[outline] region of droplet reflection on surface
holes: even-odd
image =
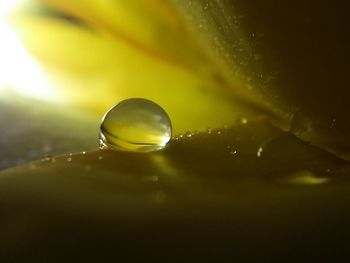
[[[330,178],[326,177],[319,177],[314,175],[311,171],[307,170],[302,170],[297,172],[283,178],[279,180],[279,182],[284,184],[301,185],[319,185],[324,184],[330,182]]]
[[[99,140],[101,149],[109,149],[129,151],[146,152],[158,150],[164,148],[171,138],[172,131],[172,127],[170,119],[166,112],[157,104],[149,100],[138,98],[134,98],[132,99],[128,99],[121,102],[110,109],[103,118],[100,130]]]

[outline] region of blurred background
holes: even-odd
[[[165,109],[172,120],[175,134],[233,124],[240,118],[253,118],[264,114],[276,125],[285,130],[290,130],[301,138],[335,153],[344,158],[349,158],[348,89],[349,34],[346,4],[341,1],[281,1],[175,0],[131,0],[127,1],[65,0],[0,0],[0,168],[11,167],[43,156],[83,151],[97,148],[97,137],[101,117],[109,108],[121,100],[132,97],[143,97],[155,101]]]

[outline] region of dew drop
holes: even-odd
[[[247,122],[248,122],[246,118],[238,118],[236,122],[238,123],[236,124],[247,124]]]
[[[257,152],[257,157],[261,157],[263,150],[263,149],[264,148],[260,147]]]
[[[51,160],[52,159],[48,156],[47,156],[43,158],[42,157],[41,162],[46,162]]]
[[[191,138],[192,137],[192,133],[190,132],[186,132],[186,136],[187,138]]]
[[[232,155],[236,155],[237,154],[237,150],[231,150],[230,153]]]
[[[66,161],[71,162],[72,160],[72,158],[70,157],[66,159],[68,160]]]
[[[99,136],[100,148],[103,149],[110,148],[108,149],[118,150],[144,152],[148,152],[163,149],[171,138],[172,131],[172,127],[170,119],[166,112],[158,105],[152,101],[140,98],[131,98],[123,101],[111,108],[103,117]]]

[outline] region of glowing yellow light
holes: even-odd
[[[21,4],[21,2],[24,0],[1,0],[0,3],[0,18],[4,18],[5,17],[9,14],[11,13],[11,11]]]
[[[19,0],[1,0],[0,3],[0,77],[0,92],[9,91],[14,91],[19,94],[48,100],[54,98],[53,90],[48,83],[38,65],[34,60],[22,46],[14,31],[6,20],[11,11],[19,5],[23,1]]]

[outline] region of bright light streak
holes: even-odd
[[[11,11],[19,5],[23,0],[0,0],[0,92],[0,96],[5,90],[14,92],[23,95],[47,100],[51,100],[55,98],[53,89],[46,79],[39,66],[21,44],[14,31],[6,20]]]

